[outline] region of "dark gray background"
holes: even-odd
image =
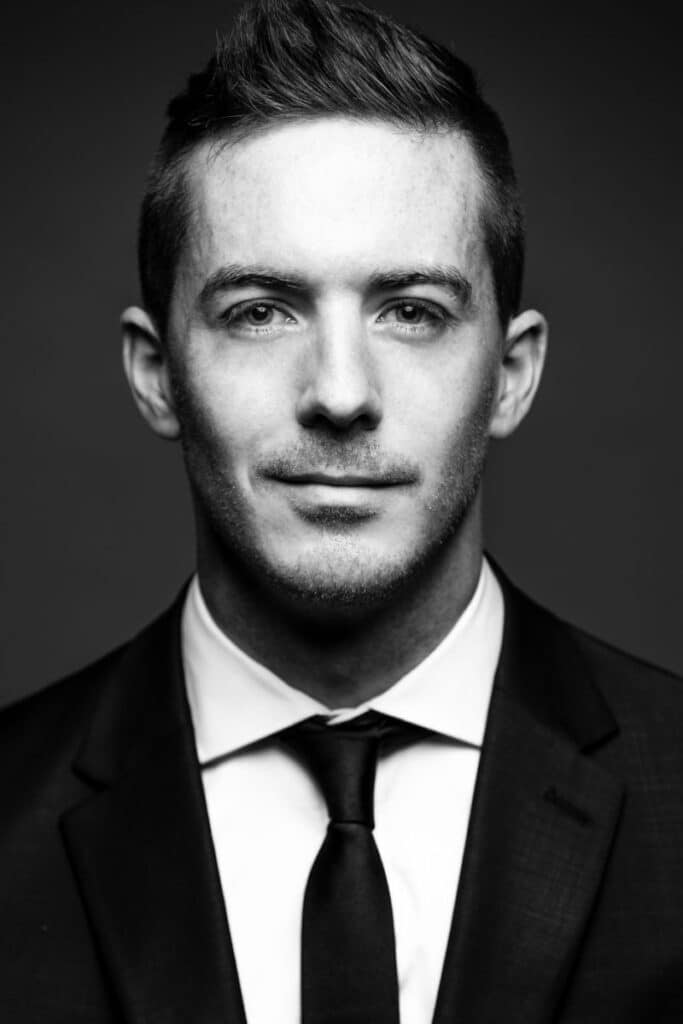
[[[494,449],[487,486],[489,546],[514,579],[557,612],[637,654],[683,671],[683,563],[679,393],[683,381],[681,345],[681,106],[683,79],[674,14],[655,2],[633,10],[608,4],[463,2],[447,6],[430,0],[417,5],[381,4],[446,41],[476,67],[509,129],[527,204],[530,233],[526,299],[546,312],[551,322],[551,354],[538,404],[516,437]],[[156,440],[138,420],[120,372],[117,318],[122,307],[137,298],[133,235],[146,166],[159,136],[165,102],[208,57],[216,27],[230,23],[231,3],[71,3],[24,5],[4,25],[2,280],[3,479],[1,703],[30,692],[126,638],[170,600],[192,566],[192,522],[177,448]]]

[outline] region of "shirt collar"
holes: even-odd
[[[200,763],[223,757],[313,715],[329,715],[331,721],[343,721],[371,708],[473,746],[481,746],[492,686],[502,641],[504,610],[501,588],[484,558],[477,587],[468,605],[447,635],[425,659],[383,693],[355,708],[331,711],[327,706],[290,685],[236,646],[218,627],[205,604],[196,575],[191,582],[183,609],[181,631],[184,672]]]

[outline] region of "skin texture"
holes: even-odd
[[[417,133],[379,122],[326,118],[274,127],[240,142],[201,147],[187,167],[195,207],[189,242],[181,260],[171,304],[168,335],[162,342],[146,312],[132,307],[124,313],[124,364],[139,409],[158,435],[181,439],[195,506],[199,574],[204,595],[217,622],[234,641],[289,682],[333,706],[355,704],[381,691],[425,657],[456,621],[477,583],[482,551],[480,483],[489,436],[507,436],[526,414],[539,382],[547,332],[541,315],[529,310],[501,327],[480,222],[482,199],[477,162],[467,141],[452,131]]]

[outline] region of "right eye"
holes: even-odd
[[[222,323],[228,327],[248,333],[267,334],[284,326],[295,322],[292,316],[274,303],[262,301],[256,301],[242,302],[228,309],[221,317]]]

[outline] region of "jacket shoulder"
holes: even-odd
[[[42,723],[47,728],[71,721],[76,725],[93,709],[103,691],[113,689],[131,671],[131,662],[140,657],[153,664],[158,663],[160,654],[177,632],[187,587],[187,583],[170,606],[126,641],[89,664],[51,683],[32,694],[21,698],[0,709],[0,752],[4,737]]]
[[[108,680],[116,676],[117,668],[129,645],[125,644],[87,666],[0,710],[0,776],[6,779],[8,792],[4,793],[3,805],[10,794],[21,796],[13,782],[17,769],[21,764],[24,794],[33,787],[48,783],[51,789],[70,776],[70,768],[78,752],[86,726],[93,714],[100,695]],[[0,796],[6,787],[0,784]]]
[[[669,714],[675,714],[679,728],[681,723],[679,716],[683,713],[683,677],[632,654],[596,636],[590,632],[564,619],[518,588],[494,562],[494,567],[503,591],[506,610],[506,621],[524,653],[525,663],[542,662],[551,669],[550,675],[544,670],[545,684],[550,686],[555,672],[586,675],[593,683],[617,717],[630,710],[634,715],[664,719]]]
[[[165,727],[168,719],[161,712],[169,692],[174,695],[169,714],[174,721],[180,717],[176,705],[183,702],[176,692],[180,687],[179,625],[184,596],[182,592],[171,606],[130,640],[89,665],[0,711],[0,795],[3,789],[1,778],[11,774],[17,764],[25,764],[36,783],[73,776],[72,769],[87,744],[107,762],[139,737]]]
[[[652,719],[662,723],[669,721],[681,728],[683,712],[683,677],[627,652],[585,631],[567,623],[561,623],[570,633],[597,684],[619,718],[627,714],[642,720]]]
[[[105,681],[112,676],[131,642],[127,641],[88,664],[62,677],[52,681],[33,693],[19,698],[0,709],[0,734],[27,726],[33,721],[44,719],[52,722],[63,715],[77,714],[80,707],[86,710]]]

